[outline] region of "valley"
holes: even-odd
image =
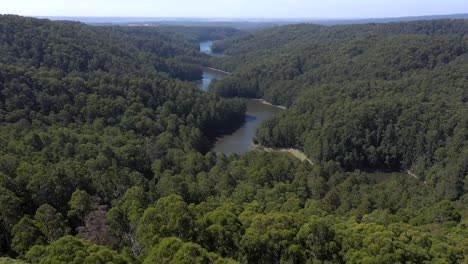
[[[263,120],[270,118],[282,110],[278,107],[273,106],[264,103],[259,100],[243,98],[242,100],[246,103],[246,115],[244,124],[231,134],[222,136],[217,138],[212,149],[215,152],[220,152],[229,155],[233,153],[242,154],[252,150],[253,148],[253,139],[257,128]],[[202,68],[203,72],[203,78],[198,87],[204,91],[209,92],[209,87],[213,79],[220,79],[228,74],[219,70],[210,68]],[[200,51],[207,54],[212,55],[211,46],[214,41],[209,41],[200,43]]]
[[[0,263],[181,264],[197,263],[234,264],[371,263],[466,263],[468,259],[468,126],[468,21],[464,19],[421,20],[393,23],[360,23],[328,26],[306,23],[267,24],[262,26],[246,21],[232,23],[164,24],[111,24],[91,25],[69,21],[54,21],[14,15],[0,15],[0,204]],[[109,17],[91,21],[113,21]]]

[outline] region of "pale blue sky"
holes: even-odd
[[[412,16],[463,13],[468,13],[468,0],[72,0],[1,0],[0,13],[4,13],[32,16],[114,16],[137,17],[232,17],[267,18],[364,18]]]

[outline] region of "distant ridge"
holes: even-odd
[[[309,22],[321,24],[339,24],[372,23],[380,23],[424,20],[447,19],[468,19],[468,13],[461,13],[459,14],[434,15],[397,17],[379,18],[234,18],[207,18],[185,17],[175,18],[163,17],[98,17],[76,16],[36,16],[36,18],[46,18],[52,20],[72,20],[90,24],[103,23],[117,24],[136,23],[181,24],[190,23],[237,23],[241,22],[264,23],[285,24]]]
[[[377,23],[401,22],[408,22],[412,21],[425,20],[449,19],[468,19],[468,13],[464,13],[460,14],[442,15],[418,16],[397,17],[381,18],[375,18],[353,19],[334,19],[326,20],[328,19],[320,20],[315,20],[320,24],[330,25],[347,24],[354,24]]]

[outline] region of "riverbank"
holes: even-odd
[[[283,110],[287,110],[287,107],[280,105],[275,105],[263,99],[252,98],[252,100],[258,101],[262,103],[263,104],[279,108]],[[202,67],[202,69],[205,69],[217,72],[228,75],[232,74],[231,73],[218,69],[210,67]]]
[[[261,102],[263,104],[276,107],[284,110],[287,110],[287,107],[279,105],[275,105],[263,99],[251,99],[253,100]]]
[[[409,170],[407,170],[406,173],[407,174],[418,180],[420,180],[420,177],[413,173]],[[427,184],[427,182],[425,181],[422,182],[425,184]]]
[[[276,152],[284,152],[289,154],[302,161],[306,161],[313,165],[313,162],[301,151],[297,149],[289,148],[271,148],[260,145],[253,144],[253,150],[257,151]]]
[[[245,101],[247,109],[247,113],[244,124],[235,131],[233,132],[217,138],[213,145],[211,151],[223,153],[227,155],[234,153],[242,154],[255,149],[252,144],[256,129],[261,125],[262,121],[272,117],[277,114],[286,109],[286,107],[272,104],[263,99],[241,98]],[[230,75],[231,73],[218,69],[210,67],[204,67],[200,65],[200,67],[203,71],[203,79],[199,86],[200,89],[207,91],[210,84],[213,79],[220,79],[224,76]],[[302,152],[292,149],[282,150],[301,160],[306,160],[310,163],[312,163]],[[204,46],[204,52],[208,54],[213,55],[206,43],[201,43],[200,47]],[[265,152],[270,150],[265,148]],[[272,149],[271,151],[276,151]]]
[[[202,69],[206,69],[222,73],[228,75],[232,74],[231,73],[218,69],[210,67],[202,67]]]

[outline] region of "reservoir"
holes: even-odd
[[[234,153],[242,154],[253,149],[253,140],[256,130],[263,120],[267,119],[282,111],[282,109],[274,106],[263,104],[261,101],[252,99],[245,99],[247,107],[245,122],[240,128],[230,135],[226,135],[217,139],[213,148],[214,152],[221,152],[227,155]]]
[[[224,54],[214,53],[211,48],[211,47],[215,41],[213,40],[209,41],[205,41],[200,43],[200,51],[207,54],[217,57],[222,57],[223,55]]]
[[[203,68],[203,77],[201,81],[199,82],[198,87],[199,88],[207,92],[208,92],[208,88],[212,80],[217,79],[219,79],[226,75],[225,73],[208,68]]]
[[[252,150],[253,146],[253,140],[256,130],[263,120],[267,119],[282,111],[282,109],[278,107],[262,103],[260,100],[250,99],[244,99],[246,103],[247,109],[245,123],[238,129],[234,133],[220,137],[217,139],[212,150],[216,152],[220,152],[229,155],[233,153],[241,154]],[[214,79],[219,79],[226,75],[225,73],[207,68],[203,68],[203,79],[199,86],[200,89],[207,91],[210,83]],[[200,43],[200,50],[205,53],[212,54],[210,47],[213,41],[205,42]]]
[[[205,41],[200,43],[200,51],[207,54],[212,55],[212,52],[211,47],[214,42],[215,41]]]

